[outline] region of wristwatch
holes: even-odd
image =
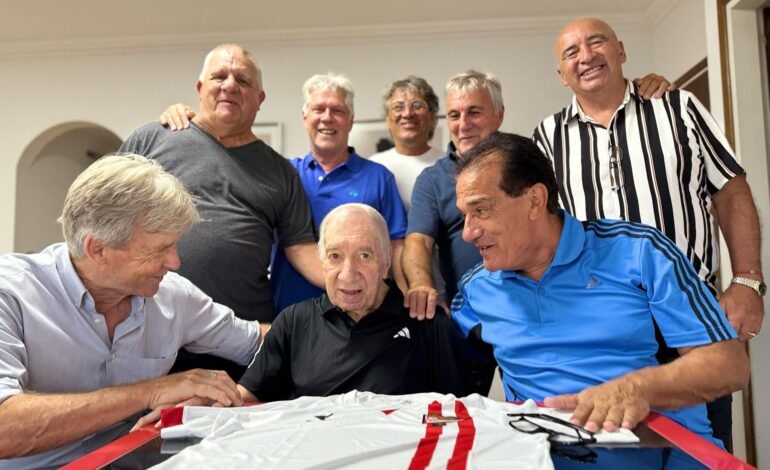
[[[733,276],[731,283],[736,284],[740,284],[751,288],[761,297],[765,296],[767,288],[765,282],[762,281],[739,276]]]

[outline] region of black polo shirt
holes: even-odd
[[[457,397],[469,394],[472,380],[469,370],[467,344],[445,314],[439,314],[432,320],[419,321],[409,317],[408,310],[403,307],[403,296],[394,283],[389,282],[389,290],[380,308],[368,314],[357,323],[333,305],[326,294],[294,305],[281,312],[273,323],[253,361],[239,382],[262,401],[291,399],[302,396],[327,396],[357,390],[385,394],[403,394],[423,392],[454,393]]]

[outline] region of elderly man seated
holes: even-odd
[[[385,394],[402,394],[433,391],[461,396],[467,394],[469,377],[464,353],[466,344],[445,315],[429,321],[412,320],[403,305],[403,296],[393,281],[386,279],[391,257],[391,245],[386,222],[376,210],[366,205],[351,202],[333,209],[324,219],[320,228],[319,252],[324,270],[326,294],[291,306],[276,318],[253,362],[239,382],[238,388],[244,401],[269,401],[293,398],[306,395],[323,396],[359,390]]]
[[[490,345],[502,370],[507,398],[545,400],[546,406],[574,409],[573,420],[590,430],[634,427],[654,408],[707,439],[713,440],[703,403],[746,385],[749,372],[747,356],[719,305],[686,258],[670,240],[650,226],[615,220],[581,222],[558,209],[556,180],[550,162],[530,139],[496,132],[468,152],[459,168],[456,187],[457,205],[465,219],[463,238],[477,246],[484,261],[464,275],[452,305],[452,319],[466,335],[477,336]],[[656,328],[668,346],[679,350],[682,357],[662,366],[656,361]]]
[[[60,466],[100,446],[129,429],[133,416],[147,409],[188,401],[229,405],[241,403],[235,384],[224,372],[196,370],[167,376],[180,346],[196,352],[213,353],[245,365],[257,351],[260,324],[237,319],[229,308],[215,303],[189,281],[171,272],[180,266],[176,243],[184,231],[200,219],[191,197],[179,181],[151,160],[135,155],[105,157],[94,163],[74,181],[65,199],[61,221],[66,242],[53,245],[33,255],[8,254],[0,257],[0,452],[0,468],[38,468]]]

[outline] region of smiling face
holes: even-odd
[[[309,102],[303,113],[304,126],[309,136],[312,151],[314,156],[327,156],[336,157],[342,155],[347,156],[348,137],[353,125],[353,115],[345,103],[345,91],[333,88],[324,90],[315,90],[311,93]]]
[[[617,38],[613,30],[605,23],[595,18],[586,18],[571,22],[559,34],[556,45],[556,59],[558,66],[557,70],[564,85],[570,87],[576,95],[580,96],[603,91],[609,85],[616,87],[624,85],[622,65],[627,60],[623,45]]]
[[[200,102],[200,108],[199,119],[209,127],[216,129],[226,127],[249,132],[254,121],[257,112],[265,97],[265,93],[261,90],[255,66],[240,50],[233,48],[222,48],[214,51],[210,57],[201,78],[197,83]]]
[[[136,230],[127,246],[120,248],[104,247],[101,261],[102,267],[101,275],[98,281],[99,287],[117,292],[125,296],[134,295],[145,297],[151,297],[157,293],[161,281],[168,271],[178,269],[181,265],[177,250],[177,243],[182,234],[178,232],[167,232],[151,233],[140,230]]]
[[[435,120],[435,115],[430,111],[424,98],[419,92],[415,92],[405,89],[397,89],[389,99],[387,105],[386,123],[397,148],[406,147],[412,148],[417,147],[427,147]]]
[[[389,258],[382,248],[383,244],[368,218],[356,213],[338,216],[324,227],[325,235],[322,261],[327,295],[333,304],[357,321],[380,306],[387,290],[387,286],[383,280],[387,275],[389,267]]]
[[[451,139],[457,151],[461,156],[485,138],[499,129],[503,120],[503,112],[495,113],[492,98],[486,90],[480,89],[461,91],[449,91],[446,96],[447,112],[447,121]]]
[[[497,159],[477,168],[466,170],[459,175],[456,183],[457,206],[465,218],[464,227],[462,236],[465,241],[473,244],[479,249],[485,268],[490,271],[505,270],[511,271],[526,270],[533,251],[532,246],[535,238],[530,231],[530,206],[528,197],[529,191],[525,190],[522,195],[515,197],[508,196],[500,187],[501,161]],[[491,155],[490,159],[497,158]]]

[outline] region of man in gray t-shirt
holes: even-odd
[[[200,109],[187,130],[174,132],[155,123],[142,126],[129,137],[120,149],[156,159],[171,173],[180,178],[194,196],[203,221],[180,241],[179,248],[182,264],[179,273],[188,278],[216,301],[230,306],[239,317],[270,323],[274,315],[267,276],[274,233],[294,267],[315,285],[323,286],[320,263],[315,250],[315,235],[310,211],[304,191],[295,170],[279,155],[252,133],[251,126],[265,95],[261,83],[261,73],[252,57],[238,45],[226,44],[214,48],[206,58],[197,86],[200,99]],[[200,367],[208,364],[197,356],[181,368]],[[239,370],[220,365],[237,376]]]

